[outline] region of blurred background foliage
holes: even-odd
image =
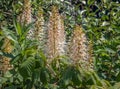
[[[31,0],[32,6],[32,14],[33,20],[31,21],[35,22],[36,20],[36,14],[38,10],[39,7],[42,7],[44,11],[44,17],[47,24],[50,13],[50,6],[55,5],[59,6],[59,11],[63,16],[65,25],[65,29],[67,36],[67,41],[69,41],[72,32],[75,24],[81,24],[84,29],[90,41],[91,40],[93,44],[93,50],[94,54],[93,56],[95,67],[95,74],[93,73],[89,73],[82,71],[78,67],[72,66],[67,66],[70,65],[63,62],[62,62],[60,66],[61,70],[59,72],[57,69],[53,69],[56,73],[57,77],[49,73],[51,69],[47,68],[48,67],[44,65],[46,60],[43,55],[39,55],[37,54],[42,54],[35,51],[34,42],[27,48],[31,49],[29,51],[35,53],[33,57],[30,56],[28,51],[24,56],[23,52],[27,51],[25,47],[24,49],[20,48],[22,46],[26,47],[28,46],[25,46],[30,43],[28,40],[27,44],[23,41],[27,39],[25,39],[18,42],[14,40],[13,44],[15,45],[16,49],[16,53],[21,52],[19,56],[14,58],[16,61],[11,62],[16,66],[14,70],[7,72],[8,74],[3,77],[4,81],[0,80],[4,85],[5,86],[9,86],[12,88],[4,88],[7,89],[19,89],[14,87],[21,87],[24,89],[30,89],[32,85],[30,87],[30,84],[34,84],[36,88],[34,89],[119,89],[120,87],[118,82],[120,82],[120,0]],[[1,28],[6,33],[10,30],[14,33],[15,33],[15,27],[12,19],[16,19],[19,14],[21,13],[23,5],[23,0],[0,0],[0,30],[1,32]],[[18,61],[19,57],[24,59],[25,57],[29,59],[33,60],[33,61],[25,62],[28,64],[33,66],[33,69],[31,68],[29,73],[22,73],[23,71],[26,72],[24,68],[25,64],[20,65],[20,70],[17,65],[23,61]],[[0,35],[0,48],[1,46],[3,41],[3,36]],[[15,36],[15,34],[9,33],[17,39],[24,39],[17,36]],[[36,76],[40,74],[41,76],[40,80],[35,77]],[[100,88],[104,85],[103,82],[105,83],[107,87],[105,88],[106,87]],[[34,59],[34,57],[39,60],[34,61]],[[6,30],[2,27],[10,29]],[[21,74],[22,75],[24,79],[21,78]],[[71,79],[73,79],[78,79],[75,81]],[[36,64],[35,63],[40,66],[35,66]],[[38,71],[39,67],[41,71]],[[17,70],[19,70],[19,73],[17,73]],[[15,78],[16,82],[13,82]],[[115,85],[112,88],[111,85]],[[39,58],[42,59],[40,62]],[[11,76],[15,75],[16,76],[12,77]],[[4,84],[7,82],[9,84]],[[93,84],[97,85],[99,86],[93,86],[95,85]],[[99,76],[98,80],[96,77],[98,77]],[[22,31],[22,27],[21,25],[21,29]],[[20,47],[16,47],[16,46],[20,46]],[[12,55],[11,53],[11,57],[13,57]],[[44,79],[42,79],[43,77],[44,75]],[[103,81],[100,79],[104,79]],[[27,26],[26,29],[28,29]],[[72,75],[77,75],[75,76]],[[28,84],[26,83],[29,82]]]

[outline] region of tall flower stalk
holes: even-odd
[[[52,9],[51,14],[49,20],[48,29],[49,27],[48,32],[48,44],[47,42],[48,48],[48,57],[49,59],[53,59],[62,55],[65,53],[64,46],[65,48],[65,37],[64,24],[63,20],[60,14],[59,14],[57,6],[52,6]]]
[[[40,7],[39,7],[37,15],[37,21],[35,23],[35,39],[39,42],[39,46],[38,49],[40,49],[44,51],[45,43],[45,35],[44,22],[43,9]]]
[[[12,68],[12,66],[10,64],[10,58],[3,56],[2,57],[2,63],[3,61],[2,66],[2,70],[4,74],[7,70],[8,70]],[[6,53],[11,53],[12,49],[11,41],[9,39],[5,38],[3,46],[5,54]]]
[[[32,13],[31,15],[32,11],[31,4],[31,0],[24,0],[23,4],[23,8],[22,12],[18,17],[18,19],[20,23],[28,25],[29,24],[32,22]],[[34,38],[34,29],[30,29],[27,35],[27,38],[32,39]]]
[[[92,69],[91,66],[91,64],[93,64],[91,57],[90,51],[88,45],[88,41],[84,32],[81,26],[77,25],[76,25],[74,30],[72,39],[70,44],[69,53],[70,51],[69,55],[74,64],[79,63],[81,67],[88,70],[88,69]]]
[[[27,24],[31,23],[31,11],[32,13],[31,8],[31,1],[29,0],[24,0],[23,5],[23,9],[21,14],[20,14],[18,18],[19,22]]]

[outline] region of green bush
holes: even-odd
[[[93,55],[95,67],[95,71],[88,71],[83,69],[78,66],[78,64],[74,65],[69,62],[69,59],[65,57],[58,58],[49,65],[47,63],[47,59],[45,55],[41,50],[37,50],[39,43],[37,40],[33,40],[27,39],[27,32],[31,29],[33,24],[26,25],[12,21],[16,17],[20,14],[23,0],[13,1],[15,0],[0,0],[0,22],[1,20],[0,27],[0,55],[12,58],[10,62],[12,66],[13,64],[13,68],[0,77],[0,88],[5,89],[119,89],[120,87],[120,83],[119,85],[120,79],[120,46],[119,42],[120,38],[120,33],[119,29],[120,21],[120,9],[119,11],[120,5],[119,0],[102,0],[104,1],[96,0],[84,0],[80,1],[78,0],[70,1],[66,0],[62,1],[58,0],[32,0],[32,13],[33,17],[36,17],[36,13],[40,5],[44,10],[44,17],[47,24],[50,9],[48,8],[53,4],[57,4],[59,8],[59,12],[64,15],[65,28],[67,36],[67,42],[71,36],[73,28],[75,24],[82,24],[83,27],[88,37],[93,43],[93,49],[94,55]],[[6,37],[12,41],[13,49],[12,53],[4,53],[2,47],[4,38]]]

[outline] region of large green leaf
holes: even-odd
[[[76,85],[80,86],[82,82],[82,76],[80,75],[80,71],[79,70],[76,70],[73,72],[72,79],[73,82],[75,86]]]
[[[46,85],[49,81],[50,76],[49,73],[48,69],[44,68],[42,68],[40,74],[40,79],[43,84]]]
[[[11,85],[13,86],[5,87],[5,89],[17,89],[17,86]]]
[[[22,76],[23,78],[27,78],[31,76],[34,68],[35,62],[35,61],[34,57],[30,57],[28,58],[20,65],[19,72]]]
[[[2,29],[3,33],[3,35],[9,39],[16,43],[18,42],[17,39],[17,38],[14,32],[4,27],[2,27],[3,31]]]

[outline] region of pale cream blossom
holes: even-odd
[[[49,20],[48,29],[49,27],[48,32],[48,44],[47,42],[48,48],[48,57],[49,59],[53,59],[62,55],[64,55],[65,51],[64,49],[65,47],[65,37],[64,24],[63,20],[60,14],[59,14],[57,6],[52,6],[52,10]]]

